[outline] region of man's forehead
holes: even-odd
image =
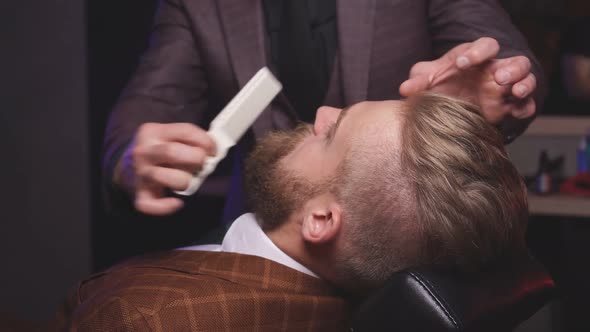
[[[359,140],[372,139],[383,142],[392,140],[397,141],[399,137],[401,121],[401,116],[400,111],[404,104],[404,101],[371,101],[358,103],[348,107],[347,116],[341,120],[343,129],[348,129],[350,136],[354,141]]]
[[[348,106],[343,109],[343,112],[354,113],[358,113],[356,116],[357,119],[367,119],[367,121],[373,121],[386,120],[384,119],[395,117],[401,108],[406,102],[402,100],[386,100],[384,101],[365,101],[353,104]]]

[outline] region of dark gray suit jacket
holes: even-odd
[[[162,0],[156,17],[150,47],[144,55],[138,68],[111,115],[105,141],[105,163],[108,174],[120,152],[130,141],[139,125],[146,122],[191,122],[207,128],[208,123],[254,74],[259,68],[269,65],[269,48],[261,2],[257,0]],[[495,37],[502,46],[501,56],[526,55],[534,61],[533,71],[541,83],[536,98],[540,102],[544,84],[540,68],[527,46],[526,42],[496,0],[337,0],[339,47],[325,104],[339,107],[365,100],[382,100],[399,98],[398,87],[408,76],[411,66],[417,62],[437,58],[459,43],[471,41],[483,36]],[[281,94],[254,124],[253,131],[256,137],[271,129],[292,126],[296,117],[285,97]],[[510,139],[521,134],[530,121],[512,121],[504,124],[503,132]]]

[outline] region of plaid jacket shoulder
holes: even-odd
[[[173,251],[165,253],[137,258],[126,262],[93,276],[79,284],[71,298],[67,301],[62,317],[69,331],[287,331],[334,331],[345,330],[348,307],[344,299],[324,282],[269,260],[253,256],[229,253],[188,251]]]

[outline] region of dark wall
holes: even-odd
[[[109,210],[105,210],[101,189],[107,181],[102,181],[99,167],[105,127],[108,115],[125,85],[135,71],[143,53],[148,46],[158,0],[89,0],[88,5],[89,99],[90,103],[91,135],[92,195],[92,241],[94,270],[99,270],[127,257],[144,253],[169,249],[189,245],[216,225],[216,221],[221,219],[224,197],[196,195],[187,198],[186,208],[171,216],[163,217],[149,217],[135,212],[128,197],[112,193],[110,202],[115,202]],[[228,157],[225,162],[218,167],[218,171],[233,165]]]
[[[1,1],[0,8],[2,18],[0,64],[0,148],[2,152],[0,167],[0,251],[0,312],[11,312],[32,319],[46,318],[51,314],[72,285],[90,272],[89,213],[88,134],[86,88],[86,61],[84,1],[76,0],[41,1],[31,0]]]
[[[145,225],[128,213],[121,216],[106,212],[104,201],[104,183],[101,170],[102,145],[105,129],[109,114],[126,84],[136,69],[142,53],[147,48],[157,0],[87,0],[88,64],[88,78],[90,117],[90,145],[91,157],[92,215],[91,225],[93,270],[103,269],[126,257],[143,252],[136,244],[136,239],[142,237],[141,230],[145,229]]]

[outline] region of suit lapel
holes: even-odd
[[[264,42],[264,32],[263,15],[260,1],[256,0],[218,0],[217,2],[220,15],[225,36],[225,41],[229,54],[231,63],[238,83],[240,88],[244,86],[253,75],[266,64],[266,60]]]
[[[366,0],[362,1],[354,0],[337,0],[338,29],[338,38],[341,63],[341,77],[345,104],[349,105],[367,99],[369,76],[370,60],[373,38],[373,33],[376,4],[376,0]]]
[[[251,79],[258,70],[267,65],[266,53],[264,14],[262,8],[261,0],[217,0],[218,10],[220,14],[227,49],[228,49],[230,60],[239,88],[241,88]],[[258,135],[272,129],[272,118],[269,106],[260,116],[253,126],[253,131]]]
[[[371,51],[372,47],[376,0],[338,0],[337,4],[340,69],[344,101],[347,105],[367,99]],[[264,17],[260,0],[216,0],[220,15],[230,60],[239,87],[243,87],[252,76],[261,68],[267,64],[266,54]],[[254,126],[254,132],[264,132],[272,127],[272,121],[271,112],[267,109],[260,117]]]

